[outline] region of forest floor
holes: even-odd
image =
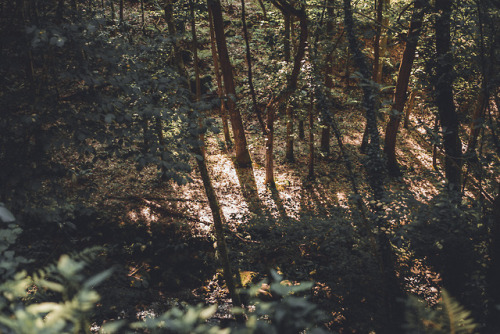
[[[269,269],[274,268],[293,281],[316,280],[315,297],[330,311],[334,321],[333,328],[352,328],[359,326],[346,322],[346,313],[354,312],[354,318],[364,310],[344,311],[354,300],[360,303],[370,286],[370,279],[363,283],[371,273],[363,254],[353,243],[355,226],[346,226],[357,213],[349,199],[352,193],[348,177],[350,171],[355,177],[363,196],[369,196],[361,161],[364,157],[359,151],[364,123],[359,111],[352,106],[338,112],[343,141],[355,170],[347,171],[334,140],[329,157],[316,153],[315,179],[308,179],[308,140],[295,140],[295,163],[284,163],[284,119],[278,119],[276,126],[275,168],[276,190],[264,186],[264,143],[255,120],[246,115],[248,143],[253,163],[252,169],[236,170],[232,161],[232,151],[223,149],[223,134],[206,135],[208,166],[226,222],[228,242],[234,263],[239,267],[244,283],[256,282],[267,276]],[[98,241],[111,248],[103,266],[116,263],[128,279],[106,285],[103,304],[101,319],[121,317],[142,317],[160,312],[181,301],[219,303],[220,307],[219,318],[228,317],[228,303],[224,285],[216,265],[212,234],[212,218],[201,179],[195,169],[191,174],[194,181],[184,186],[158,180],[156,170],[151,167],[137,173],[134,165],[118,159],[99,160],[91,173],[68,185],[76,198],[85,198],[88,205],[102,210],[99,216],[112,217],[105,225],[93,226],[95,237],[90,243]],[[403,198],[425,203],[438,193],[440,175],[432,168],[432,150],[418,126],[417,118],[425,116],[416,108],[408,130],[402,128],[398,156],[403,172],[403,177],[387,180],[387,189]],[[439,277],[417,259],[404,255],[400,261],[407,269],[405,280],[409,290],[431,301],[436,297]],[[398,211],[400,207],[396,201],[387,210]],[[398,215],[401,219],[393,224],[405,225],[404,215]],[[125,296],[117,306],[114,301],[117,295]],[[327,224],[315,222],[330,217]]]

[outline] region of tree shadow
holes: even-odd
[[[270,187],[271,195],[271,197],[275,204],[278,210],[281,219],[286,221],[289,218],[287,214],[282,200],[279,194],[279,190],[275,187]]]
[[[257,184],[253,172],[253,168],[243,168],[235,166],[235,168],[238,179],[243,197],[247,203],[250,212],[258,216],[263,216],[264,212],[257,188]]]

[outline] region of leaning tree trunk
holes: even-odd
[[[225,238],[223,227],[223,216],[210,176],[206,162],[206,153],[204,147],[204,138],[200,133],[197,138],[201,145],[194,145],[193,152],[196,156],[197,167],[200,173],[214,221],[214,228],[217,246],[223,270],[224,279],[234,306],[241,307],[241,299],[237,289],[241,286],[235,278],[229,258],[229,253]],[[194,65],[195,69],[196,95],[196,101],[200,101],[201,93],[200,76],[199,72],[197,48],[197,41],[196,28],[194,14],[194,5],[193,0],[190,1],[191,13],[191,28],[193,44]],[[197,122],[194,118],[192,122]]]
[[[452,0],[436,0],[435,7],[437,15],[435,23],[436,49],[435,81],[436,101],[442,130],[445,155],[445,173],[449,188],[457,193],[460,192],[462,168],[462,143],[459,136],[459,121],[455,109],[452,86],[453,80],[453,59],[451,51],[451,34],[450,36],[451,24]]]
[[[221,5],[219,0],[208,0],[208,5],[212,12],[214,29],[216,37],[216,41],[219,58],[224,84],[225,91],[227,98],[227,104],[234,137],[236,156],[235,162],[238,167],[251,167],[251,160],[247,145],[241,114],[237,108],[236,103],[236,93],[234,79],[225,37],[223,23],[222,10]]]
[[[414,8],[405,46],[403,53],[398,75],[390,118],[386,128],[384,152],[386,153],[388,172],[392,175],[400,175],[395,152],[397,135],[404,107],[407,97],[407,90],[411,72],[422,24],[424,14],[423,5],[423,0],[416,0],[414,3]]]

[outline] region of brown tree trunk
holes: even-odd
[[[311,91],[310,95],[309,116],[309,145],[308,176],[309,180],[313,180],[315,175],[314,174],[314,113],[313,115],[314,109],[314,99],[313,94]]]
[[[241,307],[241,299],[237,289],[241,287],[241,284],[238,284],[239,280],[235,280],[235,278],[229,258],[229,253],[225,238],[223,227],[223,216],[208,170],[205,158],[206,154],[204,146],[204,137],[200,134],[198,139],[202,146],[194,145],[193,150],[196,156],[196,160],[212,214],[216,239],[217,250],[220,256],[220,260],[223,268],[224,279],[234,306]],[[197,41],[195,20],[194,13],[194,5],[193,0],[190,0],[191,18],[191,30],[192,34],[196,87],[196,101],[199,101],[201,97],[201,90],[197,50]]]
[[[214,28],[217,47],[224,84],[225,91],[227,98],[227,104],[234,137],[236,156],[235,162],[238,167],[251,167],[251,160],[247,145],[241,114],[237,108],[236,103],[236,93],[232,69],[228,52],[227,47],[223,24],[222,10],[221,5],[219,0],[208,0],[208,5],[212,11]]]
[[[271,187],[275,188],[275,183],[273,169],[274,171],[273,161],[274,163],[273,155],[274,133],[274,125],[275,107],[271,105],[267,105],[267,132],[265,150],[265,184]]]
[[[252,66],[251,53],[248,34],[246,21],[245,4],[245,0],[241,0],[241,8],[242,24],[246,49],[246,53],[248,81],[252,102],[253,110],[257,117],[262,130],[263,134],[266,135],[266,129],[261,113],[260,109],[257,103],[257,99],[256,94],[253,83]]]
[[[275,110],[281,106],[285,106],[288,99],[296,89],[298,76],[300,72],[302,59],[304,58],[307,41],[308,31],[307,15],[304,8],[296,9],[290,4],[285,1],[279,0],[270,0],[276,8],[283,8],[293,16],[295,16],[299,19],[300,25],[300,31],[299,44],[295,56],[292,71],[287,80],[287,85],[279,94],[276,98],[272,99],[268,105],[268,139],[266,143],[266,184],[274,185],[273,166],[273,140],[269,140],[270,133],[269,126],[273,127]]]
[[[330,125],[326,121],[322,116],[321,130],[320,150],[326,155],[330,155]],[[334,49],[330,49],[325,58],[325,65],[324,80],[325,86],[329,89],[333,88],[333,81],[331,76],[333,69],[333,53]],[[333,37],[334,29],[334,10],[333,8],[334,4],[333,0],[328,1],[329,6],[327,9],[327,15],[326,32],[330,43],[332,42],[331,38]]]
[[[219,66],[219,62],[216,49],[215,38],[215,34],[213,26],[212,12],[209,6],[208,8],[208,15],[210,34],[211,47],[212,57],[214,65],[214,69],[217,85],[217,92],[220,99],[220,114],[222,122],[223,127],[223,131],[225,142],[227,148],[232,148],[232,142],[229,129],[227,111],[225,107],[225,102],[223,98],[223,91],[222,80]]]
[[[285,150],[285,161],[292,163],[295,161],[294,156],[294,137],[293,133],[294,117],[293,107],[289,100],[286,106],[286,127]]]
[[[288,100],[283,102],[286,106],[286,118],[285,116],[286,122],[285,147],[285,161],[290,163],[294,162],[294,147],[293,126],[294,116],[293,111],[293,107],[290,105]],[[284,60],[289,64],[291,60],[291,26],[292,16],[285,6],[281,6],[277,8],[279,8],[282,13],[284,20],[284,40],[283,44],[284,50]]]
[[[461,185],[462,163],[462,144],[458,134],[459,123],[454,104],[452,87],[453,79],[453,59],[451,51],[451,39],[450,34],[451,22],[452,0],[436,0],[435,7],[437,14],[435,24],[436,46],[436,57],[437,61],[435,66],[436,76],[435,80],[436,102],[439,114],[441,127],[443,132],[443,139],[445,154],[445,173],[450,189],[459,192]]]
[[[400,122],[407,96],[408,85],[421,29],[424,13],[422,0],[416,0],[414,3],[414,8],[405,46],[402,57],[399,69],[390,118],[386,127],[384,151],[387,159],[387,166],[389,174],[397,176],[401,174],[400,173],[396,157],[396,140]]]

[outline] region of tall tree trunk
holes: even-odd
[[[310,104],[308,109],[309,113],[309,148],[308,173],[308,177],[310,180],[314,179],[314,124],[314,95],[312,91],[310,94]]]
[[[292,105],[290,105],[288,100],[283,102],[286,106],[285,118],[286,122],[285,147],[285,161],[290,162],[294,162],[294,147],[293,126],[294,116],[293,109]],[[284,58],[285,62],[290,63],[291,59],[291,24],[292,16],[286,7],[280,6],[282,7],[278,7],[282,13],[284,20],[284,40],[283,44],[284,48]]]
[[[275,188],[274,172],[273,174],[274,166],[273,152],[274,136],[274,125],[275,107],[270,104],[267,107],[267,132],[265,148],[265,184],[271,187]]]
[[[179,44],[177,38],[177,31],[174,19],[174,15],[173,0],[166,0],[164,4],[164,12],[165,20],[167,24],[167,28],[169,33],[169,35],[173,37],[173,56],[175,65],[178,72],[181,76],[187,79],[187,76],[183,60],[181,55],[180,50]]]
[[[241,9],[242,20],[242,24],[246,49],[246,56],[248,71],[247,70],[248,77],[248,81],[252,102],[253,110],[257,117],[262,130],[263,134],[266,135],[266,129],[261,113],[260,109],[257,103],[257,99],[256,94],[253,83],[252,66],[251,53],[248,33],[246,21],[245,0],[241,0],[241,4],[242,10]]]
[[[282,0],[270,0],[276,8],[284,8],[294,16],[298,18],[300,23],[300,31],[299,44],[295,56],[292,71],[290,75],[287,79],[287,86],[281,91],[277,97],[272,99],[268,105],[268,114],[271,118],[268,117],[268,132],[269,130],[269,125],[273,126],[275,110],[281,106],[286,105],[286,102],[296,89],[298,76],[300,72],[302,59],[304,58],[307,41],[308,31],[307,15],[304,8],[296,9],[290,4]],[[265,183],[272,185],[274,184],[273,168],[273,141],[268,138],[266,145],[266,174]],[[269,110],[270,108],[274,110]]]
[[[397,135],[404,107],[407,97],[407,93],[409,81],[421,29],[424,14],[423,5],[423,0],[415,0],[414,7],[406,42],[399,69],[398,75],[389,122],[386,127],[384,151],[387,159],[387,167],[390,174],[395,176],[400,175],[396,157],[396,143]]]
[[[212,11],[214,28],[218,53],[223,77],[228,109],[234,137],[236,156],[235,162],[238,167],[251,167],[251,160],[247,145],[241,114],[237,108],[236,103],[236,93],[232,69],[228,52],[227,47],[223,24],[222,10],[221,5],[219,0],[208,0],[208,5]]]
[[[291,163],[295,162],[294,153],[294,136],[293,132],[294,122],[294,112],[292,104],[287,100],[286,107],[286,127],[285,150],[285,161]]]
[[[123,24],[124,16],[124,0],[120,0],[119,3],[119,23],[122,24]]]
[[[212,57],[214,65],[214,69],[217,85],[217,90],[221,105],[220,108],[220,114],[223,126],[223,130],[226,148],[232,148],[232,142],[229,129],[227,111],[225,106],[226,104],[223,97],[224,93],[223,92],[222,80],[219,65],[218,55],[217,54],[215,40],[215,34],[213,26],[212,12],[209,6],[208,9],[208,15],[210,34],[211,47]]]
[[[435,80],[436,102],[439,114],[441,127],[443,132],[443,139],[445,154],[445,173],[449,186],[450,190],[460,191],[462,168],[462,144],[458,134],[459,123],[454,104],[452,87],[453,79],[453,57],[451,51],[451,39],[450,35],[451,23],[452,0],[436,0],[435,4],[436,14],[435,28],[436,44],[436,64],[435,69],[436,75]]]
[[[387,11],[390,4],[390,0],[378,0],[376,12],[376,34],[374,42],[374,58],[372,76],[373,82],[380,85],[382,82],[383,63],[380,58],[386,55],[387,38],[388,15],[383,15]],[[360,148],[360,152],[365,153],[368,144],[369,138],[368,125],[366,125],[365,130],[363,134],[362,143]],[[376,88],[377,96],[375,100],[376,110],[378,110],[380,106],[380,98],[379,90]]]
[[[333,53],[336,46],[328,51],[325,58],[324,83],[326,88],[331,89],[333,88],[332,72],[333,70]],[[321,131],[320,150],[326,155],[330,155],[330,126],[322,116],[321,125]],[[334,29],[334,0],[328,0],[327,16],[326,29],[327,36],[330,43],[334,42],[330,39],[333,37]]]
[[[200,134],[198,139],[202,146],[194,145],[193,150],[196,156],[196,160],[212,214],[217,246],[223,270],[224,279],[234,306],[241,306],[241,299],[237,289],[241,286],[235,278],[229,258],[229,251],[225,240],[225,236],[223,228],[223,216],[209,173],[205,158],[206,154],[204,147],[204,137]],[[196,87],[196,101],[199,101],[201,97],[201,90],[197,50],[197,39],[194,12],[194,5],[193,0],[190,0],[191,24],[191,29],[192,35],[195,73]]]

